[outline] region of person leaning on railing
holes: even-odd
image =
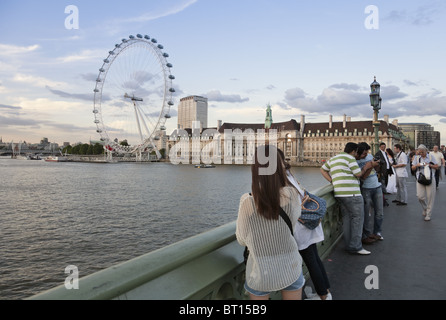
[[[340,204],[343,222],[343,235],[347,251],[354,254],[367,255],[372,252],[364,249],[362,245],[362,236],[364,217],[364,201],[360,189],[360,184],[358,179],[366,173],[368,174],[372,167],[372,162],[368,162],[361,170],[356,161],[356,156],[358,148],[358,144],[350,142],[345,145],[344,151],[328,160],[320,169],[321,173],[326,180],[333,184],[334,192],[334,196]]]
[[[246,277],[245,288],[251,299],[262,300],[268,300],[272,291],[281,291],[283,300],[300,300],[302,296],[302,288],[305,283],[302,271],[302,259],[292,232],[301,214],[299,195],[296,189],[288,184],[285,171],[276,148],[272,146],[258,146],[255,155],[255,162],[252,166],[252,195],[247,193],[242,195],[236,225],[236,236],[239,243],[243,246],[248,246],[249,254],[246,265]],[[276,169],[273,174],[260,174],[260,169],[272,164],[275,160]],[[265,165],[259,164],[259,148],[262,155],[266,156],[270,161]],[[281,207],[289,219],[290,227],[279,214]],[[274,155],[274,159],[269,158]]]

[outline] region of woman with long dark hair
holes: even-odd
[[[302,259],[299,253],[297,245],[292,233],[300,215],[299,196],[297,190],[289,184],[283,164],[276,147],[269,145],[257,147],[255,154],[255,160],[252,166],[252,194],[245,193],[241,198],[238,215],[236,233],[237,239],[240,244],[248,247],[250,253],[246,265],[246,277],[245,288],[250,295],[250,299],[269,299],[270,293],[274,291],[281,291],[283,300],[302,299],[302,288],[305,282],[302,272]],[[285,220],[279,214],[282,209],[291,222],[291,231]]]
[[[311,293],[306,290],[307,300],[332,300],[332,296],[329,290],[330,286],[329,280],[322,261],[319,256],[317,247],[317,243],[324,240],[324,234],[321,222],[315,229],[311,230],[306,227],[301,223],[297,223],[294,230],[294,236],[297,242],[300,254],[307,268],[316,291],[316,293]],[[301,205],[304,195],[304,189],[293,175],[291,172],[291,166],[285,159],[283,152],[279,148],[278,151],[285,168],[288,180],[298,191],[301,198],[299,201],[299,205]],[[309,287],[308,289],[312,291]]]

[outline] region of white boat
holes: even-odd
[[[65,162],[69,161],[67,157],[61,156],[50,156],[46,158],[45,161],[50,162]]]
[[[27,160],[43,160],[40,155],[28,155],[27,158]]]

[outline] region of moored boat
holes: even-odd
[[[215,165],[203,164],[199,164],[194,166],[196,167],[194,168],[215,168]]]
[[[50,156],[46,158],[45,161],[50,162],[65,162],[69,161],[67,157],[61,156]]]

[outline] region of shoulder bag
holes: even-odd
[[[429,167],[430,174],[430,178],[427,178],[425,172],[425,170],[421,169],[419,169],[418,178],[417,177],[417,182],[423,185],[430,185],[432,182],[432,169],[431,171]],[[419,164],[420,163],[421,155],[418,159]],[[428,159],[430,160],[430,154]]]
[[[302,224],[309,229],[315,229],[319,225],[326,213],[327,206],[325,200],[315,195],[305,191],[305,195],[303,197],[301,207],[301,217],[297,220]]]
[[[290,181],[294,186],[300,195],[301,197],[301,215],[298,221],[310,230],[315,229],[319,225],[323,218],[326,212],[326,201],[323,199],[315,195],[308,192],[303,188],[300,185],[294,178],[291,173],[290,175],[292,179]]]

